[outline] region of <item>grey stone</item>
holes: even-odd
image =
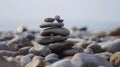
[[[57,14],[54,18],[55,20],[59,20],[60,18],[59,14],[58,16]]]
[[[79,64],[79,67],[97,67],[101,65],[104,66],[109,67],[113,67],[107,60],[100,58],[90,54],[82,53],[78,53],[74,55],[71,61],[75,63]]]
[[[0,43],[0,50],[10,50],[10,47],[4,43]]]
[[[71,62],[71,61],[67,59],[62,59],[64,60],[61,60],[52,64],[52,67],[74,67],[74,66]]]
[[[96,53],[95,56],[100,57],[104,59],[109,60],[112,55],[112,53],[108,52],[103,52],[101,53]]]
[[[59,60],[59,59],[58,55],[57,55],[53,53],[50,54],[45,57],[45,61],[51,63],[51,64]]]
[[[89,47],[86,48],[91,48],[92,49],[94,53],[98,53],[102,52],[102,50],[101,46],[96,43],[93,43],[87,46]]]
[[[62,19],[58,19],[57,22],[61,23],[65,20]]]
[[[70,32],[68,29],[64,28],[46,28],[48,29],[44,29],[41,33],[42,36],[49,36],[52,35],[50,34],[55,35],[67,36],[71,33]]]
[[[20,48],[18,52],[20,55],[25,55],[29,53],[29,49],[33,46],[28,46],[26,47]]]
[[[86,48],[85,50],[84,48],[84,53],[90,54],[94,54],[93,50],[90,48]]]
[[[49,54],[45,57],[45,59],[52,58],[59,58],[59,56],[57,54],[53,53]]]
[[[10,56],[14,57],[18,55],[18,52],[9,51],[5,50],[0,50],[0,56]]]
[[[66,41],[62,42],[57,42],[49,45],[49,47],[52,51],[54,53],[59,53],[65,50],[72,48],[72,46],[75,44],[71,41]]]
[[[69,49],[67,50],[66,50],[62,52],[63,56],[72,56],[77,53],[82,52],[82,50],[76,49]]]
[[[54,22],[54,19],[52,18],[45,18],[44,21],[47,22]]]
[[[64,41],[69,37],[67,36],[62,36],[56,35],[58,36],[48,36],[42,37],[38,40],[38,44],[39,43],[43,45],[47,45],[51,43],[57,42]]]
[[[35,55],[33,54],[28,54],[24,56],[20,59],[20,64],[23,66],[30,62]]]
[[[41,45],[36,45],[30,49],[29,52],[32,53],[33,53],[40,56],[45,56],[51,53],[51,51],[49,50],[50,49],[45,46]]]
[[[35,39],[35,35],[31,33],[27,33],[26,32],[25,37],[30,40],[34,40]]]
[[[44,23],[40,25],[40,28],[52,27],[56,27],[54,28],[58,27],[59,28],[64,26],[64,24],[62,23]]]
[[[112,41],[105,42],[100,44],[100,46],[101,46],[103,51],[113,52],[111,53],[119,52],[120,50],[120,39],[118,39],[112,42]]]
[[[8,46],[14,51],[17,51],[21,48],[27,46],[33,46],[33,45],[30,40],[26,38],[21,36],[22,37],[19,36],[17,37],[16,37],[8,42]]]

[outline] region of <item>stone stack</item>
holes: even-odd
[[[48,18],[44,19],[45,23],[41,24],[40,27],[40,28],[44,28],[43,29],[41,33],[41,37],[42,36],[38,42],[40,44],[44,45],[48,45],[48,46],[53,53],[57,53],[57,54],[62,52],[63,51],[71,48],[74,44],[74,43],[70,41],[66,41],[70,33],[71,32],[67,29],[62,26],[64,26],[63,19],[59,18],[61,17],[57,15],[58,16],[56,16],[53,18]]]

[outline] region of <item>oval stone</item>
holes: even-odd
[[[87,46],[89,47],[86,48],[91,48],[92,49],[94,53],[100,53],[102,50],[101,46],[96,43],[93,43]]]
[[[59,27],[59,28],[64,26],[64,24],[62,23],[44,23],[40,25],[40,28],[53,27]]]
[[[102,58],[94,56],[94,55],[83,53],[78,53],[74,55],[71,61],[80,65],[79,67],[97,67],[101,65],[104,66],[109,67],[113,67],[108,61]]]
[[[49,36],[41,37],[38,41],[38,43],[43,45],[47,45],[51,43],[57,42],[64,41],[69,37],[67,36],[62,36],[56,35],[58,36]]]
[[[28,46],[26,47],[20,48],[18,51],[18,52],[20,55],[24,55],[29,54],[29,49],[33,46]]]
[[[72,48],[72,46],[75,44],[71,41],[65,41],[63,42],[57,42],[53,44],[50,44],[49,47],[52,51],[54,53],[59,53],[65,50]]]
[[[48,47],[41,45],[36,45],[30,49],[29,52],[40,56],[44,56],[44,57],[49,54],[51,53],[51,52]]]
[[[50,36],[51,34],[56,35],[67,36],[71,33],[70,32],[68,29],[64,28],[46,28],[48,29],[44,29],[41,33],[42,36]]]
[[[44,21],[47,22],[54,22],[54,19],[52,18],[45,18]]]
[[[59,14],[58,16],[57,14],[54,18],[55,20],[59,20],[60,18]]]

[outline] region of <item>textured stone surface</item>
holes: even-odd
[[[103,52],[101,53],[96,53],[95,56],[100,57],[104,59],[109,60],[112,55],[112,53],[108,52]]]
[[[26,47],[20,48],[18,51],[18,52],[20,55],[24,55],[29,54],[29,49],[33,46],[28,46]]]
[[[7,45],[3,43],[0,43],[0,50],[10,50],[10,47]]]
[[[87,46],[91,43],[89,41],[83,40],[81,41],[77,43],[76,42],[76,47],[79,48],[83,48],[83,49],[87,48]]]
[[[52,52],[49,50],[50,49],[45,46],[41,45],[36,45],[30,49],[29,52],[40,56],[45,56],[49,54],[50,53]]]
[[[71,41],[65,41],[63,42],[57,42],[53,44],[50,44],[49,47],[52,51],[54,53],[59,53],[65,50],[72,48],[72,46],[75,44]]]
[[[99,67],[97,66],[102,65],[108,67],[113,67],[107,60],[100,58],[90,54],[82,53],[78,53],[74,55],[71,61],[75,63],[77,63],[81,66],[79,67]]]
[[[101,43],[100,45],[104,51],[108,51],[113,53],[118,52],[120,51],[120,39],[118,39],[114,41],[104,42],[106,43]]]
[[[82,51],[85,53],[90,54],[94,54],[94,52],[91,48],[87,48]]]
[[[94,53],[100,53],[102,50],[101,46],[96,43],[93,43],[87,46],[89,47],[86,48],[91,48],[92,49]]]
[[[46,28],[48,29],[44,29],[41,33],[42,36],[50,36],[51,34],[56,35],[67,36],[71,33],[70,32],[68,29],[64,28]]]
[[[55,22],[56,23],[44,23],[40,25],[40,28],[52,27],[56,27],[54,28],[58,27],[59,27],[59,28],[64,26],[64,24],[63,23],[59,23]]]
[[[59,58],[57,54],[52,53],[50,54],[45,57],[45,61],[51,63],[51,64],[59,60]]]
[[[45,18],[44,21],[47,22],[54,22],[54,19],[52,18]]]
[[[71,61],[67,59],[62,59],[64,60],[61,60],[57,62],[56,62],[51,66],[54,67],[74,67],[74,66],[71,62]]]
[[[114,67],[120,67],[120,52],[117,52],[113,54],[110,58],[110,63],[114,65]]]
[[[38,40],[38,44],[39,43],[43,45],[47,45],[51,43],[63,41],[67,40],[67,37],[69,36],[62,36],[56,35],[58,36],[48,36],[42,37]]]

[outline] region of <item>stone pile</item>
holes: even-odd
[[[61,17],[57,15],[58,16],[56,16],[53,18],[48,18],[44,19],[45,23],[41,24],[40,27],[40,28],[44,28],[42,32],[41,31],[41,36],[42,36],[38,43],[44,45],[48,45],[49,49],[54,53],[60,54],[59,53],[61,54],[64,50],[70,49],[74,44],[74,43],[70,41],[66,41],[70,33],[70,31],[66,28],[62,27],[64,26],[63,19],[59,18]]]

